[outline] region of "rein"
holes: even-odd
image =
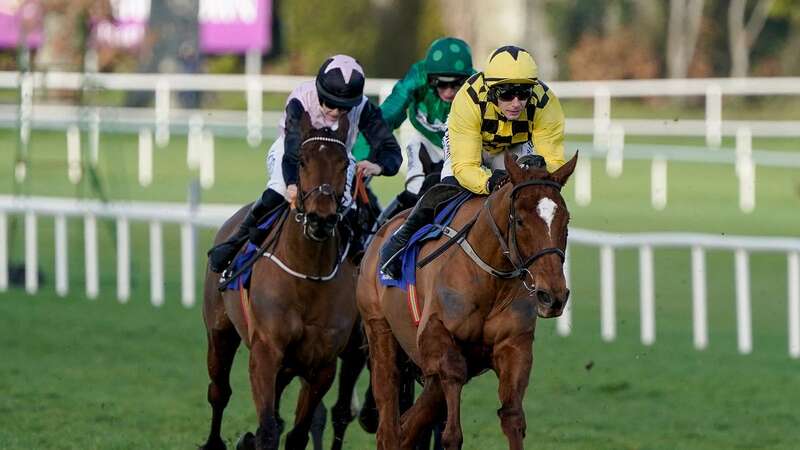
[[[528,285],[525,280],[526,276],[533,278],[529,268],[537,259],[549,254],[556,254],[564,263],[565,255],[561,249],[554,247],[545,248],[526,258],[522,257],[518,244],[516,226],[518,220],[514,203],[517,196],[522,189],[532,186],[547,186],[555,189],[560,192],[562,185],[549,180],[528,180],[513,187],[511,194],[511,204],[509,212],[509,221],[506,233],[510,240],[510,246],[506,241],[491,212],[491,196],[484,201],[483,207],[486,211],[491,229],[499,244],[502,252],[513,266],[513,270],[507,271],[496,269],[481,258],[467,240],[468,234],[480,216],[480,212],[458,232],[450,227],[443,227],[443,233],[450,239],[425,258],[418,262],[417,267],[421,268],[443,253],[448,248],[452,245],[458,243],[462,249],[473,261],[480,268],[496,278],[507,279],[519,278],[523,280],[523,285],[531,295],[536,292],[535,282]]]

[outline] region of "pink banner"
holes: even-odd
[[[38,47],[41,42],[41,34],[38,26],[39,20],[38,4],[32,1],[20,0],[0,0],[0,48],[11,48],[16,47],[22,35],[24,25],[28,28],[27,37],[28,46],[33,47]]]
[[[200,50],[205,53],[242,53],[255,48],[266,53],[271,47],[271,35],[272,9],[271,0],[199,0],[199,27]],[[135,48],[141,43],[145,35],[150,12],[151,0],[112,0],[114,22],[99,22],[94,28],[94,38],[99,44],[125,48]],[[41,43],[40,22],[38,6],[34,0],[0,0],[0,47],[7,48],[16,46],[20,36],[20,25],[26,23],[33,29],[28,39],[29,46],[36,47]]]

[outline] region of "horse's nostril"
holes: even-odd
[[[538,298],[540,303],[544,306],[551,306],[553,302],[553,299],[549,292],[543,290],[539,290],[537,293]]]

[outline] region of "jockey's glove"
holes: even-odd
[[[493,171],[487,183],[487,188],[490,193],[499,187],[505,182],[508,175],[506,171],[502,169],[498,169]]]

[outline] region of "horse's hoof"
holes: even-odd
[[[236,444],[236,450],[255,450],[255,438],[254,434],[250,432],[245,432],[239,439]]]
[[[369,408],[363,406],[358,416],[358,420],[359,424],[364,431],[370,434],[374,434],[377,432],[379,417],[377,409]]]
[[[226,450],[228,449],[220,437],[215,440],[211,440],[207,441],[203,446],[198,447],[198,450]]]

